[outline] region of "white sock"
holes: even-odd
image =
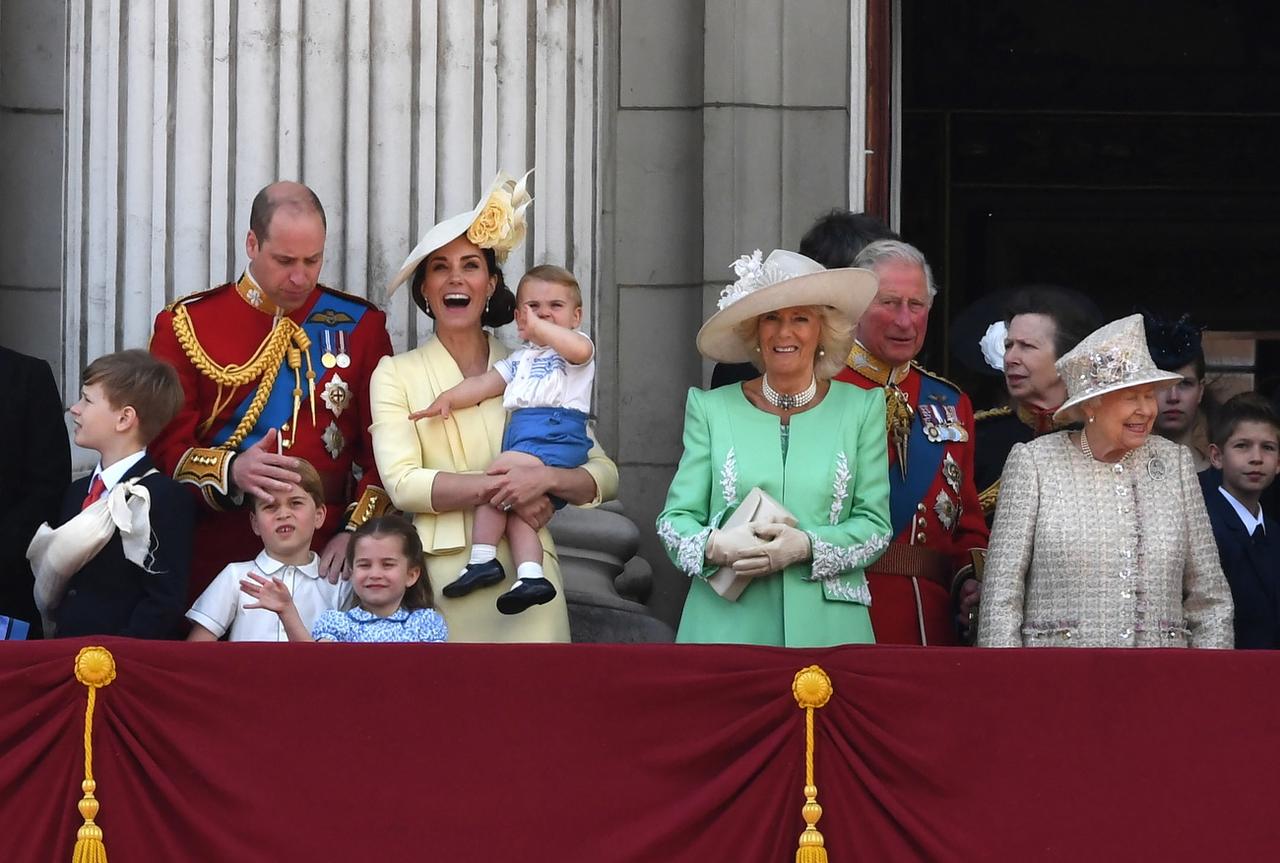
[[[545,577],[541,563],[525,562],[517,565],[517,581],[527,581],[533,579],[541,579]]]
[[[496,558],[496,545],[473,544],[468,562],[468,565],[490,562]]]

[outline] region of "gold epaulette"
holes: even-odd
[[[910,365],[922,374],[926,375],[951,387],[960,395],[964,395],[964,391],[958,384],[924,367],[913,360]]]
[[[227,449],[194,447],[187,450],[179,460],[173,474],[173,479],[181,483],[195,485],[211,508],[218,510],[224,510],[230,491],[230,463],[234,452]]]
[[[975,412],[974,418],[976,422],[1008,416],[1012,415],[1012,409],[1008,406],[993,408]]]
[[[996,508],[998,496],[1000,488],[1001,480],[998,479],[984,490],[979,493],[979,500],[984,516],[990,516]]]
[[[380,517],[388,512],[392,508],[389,496],[383,489],[372,485],[368,485],[358,501],[348,508],[345,529],[352,532],[372,519]]]

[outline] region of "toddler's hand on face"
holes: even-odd
[[[292,602],[292,597],[281,579],[267,578],[253,572],[249,572],[246,578],[240,581],[240,591],[253,598],[255,602],[246,604],[245,609],[264,609],[279,613],[283,612]]]

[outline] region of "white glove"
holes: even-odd
[[[710,563],[719,566],[731,565],[743,557],[743,550],[760,546],[760,540],[752,530],[752,525],[749,523],[726,529],[713,529],[709,535],[705,549],[705,558]]]
[[[733,565],[734,572],[752,577],[758,577],[778,572],[791,564],[810,559],[811,553],[809,536],[803,530],[780,523],[752,523],[754,534],[767,541],[746,549]]]

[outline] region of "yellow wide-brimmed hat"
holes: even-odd
[[[386,294],[389,299],[400,285],[411,278],[416,267],[433,252],[465,234],[478,248],[494,250],[499,263],[503,263],[510,252],[523,241],[525,234],[525,212],[532,200],[526,187],[532,168],[518,180],[509,174],[498,172],[489,189],[472,210],[447,218],[430,228],[410,253],[388,286]]]
[[[858,268],[827,269],[817,262],[799,253],[777,249],[763,259],[761,250],[741,257],[731,265],[739,278],[723,290],[718,301],[718,311],[707,320],[698,333],[696,344],[702,355],[719,362],[747,362],[751,356],[751,348],[737,333],[738,326],[748,320],[770,311],[797,306],[823,306],[832,308],[846,317],[850,325],[855,324],[875,297],[879,278],[870,270]]]
[[[1143,315],[1135,314],[1106,324],[1092,333],[1057,361],[1055,366],[1068,391],[1068,398],[1054,414],[1055,419],[1067,417],[1084,402],[1114,391],[1149,384],[1169,384],[1181,379],[1180,375],[1159,369],[1153,361],[1146,340]]]

